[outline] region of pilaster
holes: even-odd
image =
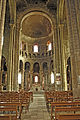
[[[71,65],[72,79],[72,84],[73,92],[74,96],[79,96],[80,94],[80,92],[78,92],[80,89],[80,82],[79,84],[80,78],[80,66],[79,68],[80,64],[80,44],[79,33],[78,29],[77,16],[75,7],[75,5],[76,7],[75,2],[78,2],[74,0],[65,0],[66,5],[67,17],[68,31],[68,35],[70,46],[71,61]]]
[[[6,0],[2,1],[3,0],[0,0],[0,91],[2,89],[1,84],[2,80],[1,69],[1,65],[2,51],[2,39],[4,31],[4,26],[5,16],[6,4]]]

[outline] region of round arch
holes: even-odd
[[[33,65],[33,72],[35,73],[39,73],[40,67],[38,62],[35,62]]]
[[[30,70],[30,63],[29,62],[25,62],[25,71],[29,72]]]

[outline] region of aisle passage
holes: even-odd
[[[20,120],[50,120],[50,116],[48,112],[47,113],[46,103],[44,95],[44,93],[35,93],[37,94],[33,94],[33,103],[30,104],[29,110],[26,114],[25,111],[22,115],[22,119]]]

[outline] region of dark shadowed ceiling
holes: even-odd
[[[56,11],[57,7],[57,0],[16,0],[17,3],[16,8],[17,6],[17,11],[20,11],[25,9],[29,4],[34,4],[32,5],[36,4],[36,5],[40,3],[44,3],[47,7],[48,9],[52,11],[52,10]]]

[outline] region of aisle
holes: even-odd
[[[37,93],[33,95],[33,103],[31,103],[29,108],[29,112],[25,113],[27,114],[23,113],[22,115],[22,119],[20,120],[50,120],[50,117],[48,111],[47,113],[46,103],[44,95],[44,93]]]

